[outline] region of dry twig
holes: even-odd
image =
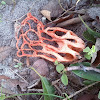
[[[53,81],[52,84],[53,85],[57,84],[60,80],[61,79],[56,79],[58,80]]]
[[[18,76],[26,83],[28,83],[25,79],[16,72],[15,72],[11,69],[10,68],[11,72],[12,72],[16,74]]]
[[[79,70],[83,70],[83,68],[82,68],[79,66],[71,66],[73,67],[68,67],[65,69],[66,71]],[[84,65],[84,68],[86,71],[92,71],[90,70],[100,73],[100,69],[95,68],[91,67],[85,67]]]
[[[58,24],[55,26],[62,27],[70,25],[75,24],[76,24],[82,21],[81,20],[79,17],[77,17],[72,19],[71,19]],[[91,18],[89,16],[85,15],[83,15],[82,18],[84,20],[89,20]]]
[[[63,8],[60,2],[60,0],[58,0],[58,2],[60,6],[65,12],[57,18],[64,16],[66,13],[71,13],[70,10],[71,10],[76,7],[76,6],[80,1],[81,0],[77,0],[77,1],[74,6],[73,6],[69,9],[67,10]],[[85,15],[85,13],[86,12],[82,11],[82,13],[84,12]],[[68,9],[68,4],[67,7]],[[75,12],[77,12],[76,10]],[[71,0],[71,2],[72,2],[72,1]],[[72,12],[73,12],[73,11],[72,10]],[[80,13],[81,13],[81,12],[80,12]]]
[[[53,86],[57,89],[61,96],[63,95],[61,90],[60,89],[57,85],[55,85]]]
[[[77,6],[75,5],[73,6],[69,9],[64,12],[63,14],[58,17],[59,18],[63,16],[71,10]]]
[[[73,94],[67,97],[70,98],[71,98],[83,91],[93,86],[94,85],[98,84],[100,82],[96,82],[94,83],[89,85],[83,88],[78,91],[77,91]],[[66,98],[62,100],[67,100],[67,98]]]
[[[35,83],[33,79],[33,82],[30,84],[32,85],[30,85],[26,88],[30,89],[39,84],[40,80],[41,79],[37,79]]]
[[[28,89],[28,92],[34,91],[37,92],[43,92],[43,89],[36,89],[32,88],[34,89]]]

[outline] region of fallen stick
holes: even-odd
[[[69,11],[66,13],[71,14],[85,14],[87,11],[87,9],[81,9],[81,10]]]
[[[69,98],[69,99],[73,97],[87,89],[99,83],[100,82],[96,82],[94,83],[93,83],[83,88],[78,91],[77,91],[73,94],[67,97]],[[62,100],[69,100],[66,98],[64,99]]]
[[[71,66],[73,67],[68,67],[64,70],[66,71],[79,70],[83,70],[83,68],[82,68],[79,66]],[[91,67],[85,67],[84,65],[84,68],[86,71],[94,71],[100,73],[100,69],[95,68]]]
[[[78,17],[71,19],[63,22],[56,25],[58,27],[62,27],[74,24],[80,23],[81,21],[82,20]],[[83,20],[86,20],[84,21],[89,20],[90,20],[90,17],[88,15],[84,15],[82,16],[81,16]]]

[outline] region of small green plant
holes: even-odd
[[[66,74],[66,71],[64,70],[65,68],[65,66],[57,61],[55,61],[56,69],[58,73],[62,74],[61,78],[61,82],[65,85],[68,85],[68,78]]]
[[[1,5],[6,5],[6,2],[2,0],[1,3]]]
[[[2,0],[0,3],[0,8],[2,5],[6,5],[6,2]],[[1,21],[2,17],[0,14],[0,22],[2,22],[2,19]]]
[[[1,94],[0,99],[1,100],[5,100],[6,98],[5,94]]]
[[[21,69],[23,64],[22,63],[18,63],[13,67]]]
[[[90,60],[93,55],[94,52],[95,54],[96,50],[94,44],[91,49],[88,47],[86,47],[83,51],[83,52],[87,53],[84,55],[86,59]]]

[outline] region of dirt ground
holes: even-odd
[[[33,57],[27,58],[29,57],[17,57],[17,52],[15,34],[15,28],[14,26],[16,21],[20,18],[22,18],[18,21],[21,22],[26,16],[30,9],[31,14],[37,18],[38,20],[43,21],[43,15],[39,12],[43,9],[47,8],[46,4],[47,5],[51,0],[14,0],[16,1],[10,0],[4,0],[6,3],[6,5],[1,5],[0,8],[0,20],[1,18],[0,27],[0,83],[1,85],[0,86],[3,87],[3,92],[8,95],[11,94],[16,94],[34,92],[39,92],[43,91],[40,84],[41,84],[40,80],[38,76],[35,72],[28,68],[28,66],[36,66],[37,71],[42,75],[47,77],[48,81],[49,79],[51,83],[52,82],[60,78],[60,75],[56,72],[56,68],[54,64],[54,63],[51,62],[42,58]],[[82,83],[83,79],[82,79],[70,72],[71,73],[68,73],[69,80],[69,84],[67,87],[65,86],[60,82],[58,82],[55,86],[57,96],[58,95],[64,96],[60,93],[66,93],[69,95],[73,94],[74,93],[84,86]],[[70,25],[63,27],[74,32],[82,39],[87,43],[82,35],[82,34],[86,29],[86,28],[81,22],[73,25]],[[62,8],[60,7],[57,9],[56,6],[60,4],[56,3],[54,4],[56,5],[51,5],[51,8],[53,8],[53,10],[51,9],[54,13],[53,12],[52,18],[54,19],[61,15],[63,12]],[[90,6],[89,4],[90,0],[83,0],[85,1],[80,1],[78,5],[76,6],[75,10],[76,10],[87,8],[87,10]],[[14,100],[40,100],[38,99],[42,96],[23,96],[20,98],[19,96],[17,99],[15,98]],[[62,5],[68,5],[68,8],[72,7],[75,3],[75,0],[71,0],[73,2],[70,2],[70,0],[62,0]],[[18,68],[13,67],[18,64],[16,63],[20,63],[22,64],[21,68],[22,69]],[[96,86],[97,90],[97,91],[90,92],[92,91],[88,90],[85,93],[91,92],[91,93],[96,94],[99,89]],[[52,2],[58,2],[59,0],[52,0]],[[86,23],[90,26],[92,24],[89,22]],[[59,10],[57,14],[55,12],[56,8],[57,10]],[[77,95],[73,100],[77,100],[77,96],[78,97]],[[94,17],[96,17],[95,16],[90,13],[91,16]],[[81,100],[87,100],[85,99],[78,99]],[[97,13],[100,12],[100,10],[99,9]],[[59,99],[54,99],[57,100],[61,100]],[[41,69],[45,69],[44,71]],[[24,17],[21,16],[25,15],[24,16]],[[35,35],[34,38],[36,38]],[[9,100],[11,99],[6,99]],[[86,99],[89,100],[91,99]],[[98,1],[100,0],[96,0]]]

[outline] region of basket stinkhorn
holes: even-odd
[[[41,21],[40,21],[29,13],[28,13],[26,18],[21,22],[21,27],[20,32],[16,32],[16,39],[17,41],[16,46],[18,50],[17,52],[17,56],[20,57],[26,56],[29,57],[41,57],[53,62],[57,61],[56,60],[60,62],[71,62],[76,60],[79,58],[76,56],[80,56],[80,52],[84,49],[85,45],[83,40],[76,35],[76,34],[69,30],[64,29],[59,27],[48,27],[45,29],[44,30],[44,26]],[[25,28],[26,27],[28,28]]]

